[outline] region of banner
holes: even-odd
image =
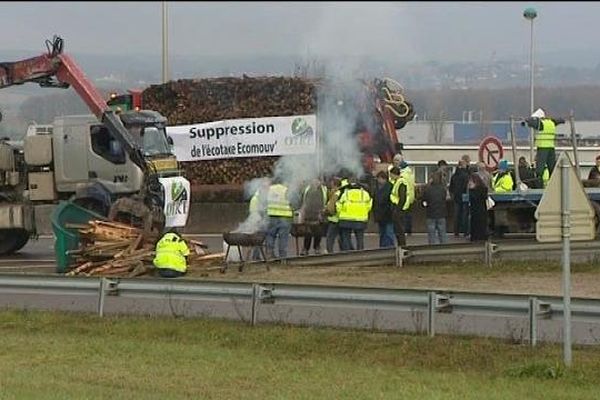
[[[191,192],[190,187],[190,182],[186,179],[182,177],[169,177],[165,178],[159,178],[160,183],[162,184],[164,188],[165,200],[164,211],[166,219],[165,227],[184,227],[187,222],[189,212]]]
[[[241,119],[233,120],[225,120],[207,123],[189,125],[171,126],[166,128],[168,135],[172,137],[174,144],[174,152],[178,161],[196,161],[216,159],[244,157],[274,156],[316,153],[316,115],[293,116]]]

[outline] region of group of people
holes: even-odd
[[[406,244],[407,217],[415,200],[415,179],[411,169],[401,155],[397,153],[388,172],[380,172],[377,176],[377,184],[361,181],[346,169],[327,180],[316,178],[293,190],[288,188],[277,176],[270,180],[265,179],[250,200],[250,215],[260,215],[257,219],[267,221],[263,228],[266,235],[266,249],[268,258],[286,258],[289,238],[294,226],[301,226],[302,232],[295,231],[296,236],[303,236],[304,240],[300,255],[309,255],[312,248],[313,254],[334,253],[336,245],[340,251],[364,249],[364,234],[372,213],[380,228],[380,247],[391,247]],[[259,258],[260,254],[255,250],[252,258]],[[324,237],[325,249],[320,246]],[[435,205],[435,199],[430,202]]]
[[[265,180],[252,197],[250,203],[250,214],[259,214],[259,220],[266,221],[264,228],[266,235],[266,249],[268,258],[287,258],[288,241],[294,221],[302,226],[304,241],[300,255],[308,255],[312,247],[314,254],[322,253],[321,242],[325,236],[327,252],[333,252],[336,239],[340,250],[364,249],[364,234],[373,204],[372,198],[367,187],[348,171],[343,171],[339,177],[332,177],[326,186],[324,179],[315,178],[295,190],[291,190],[277,176],[270,180]]]
[[[447,200],[452,199],[454,207],[454,235],[469,237],[471,241],[486,240],[494,228],[494,213],[489,194],[507,192],[517,189],[515,171],[509,169],[507,160],[500,160],[495,171],[490,173],[482,162],[472,164],[469,155],[462,156],[451,178],[448,165],[444,160],[438,161],[438,168],[429,177],[428,183],[417,193],[414,174],[401,154],[396,154],[388,170],[377,173],[375,185],[360,181],[346,170],[328,180],[316,178],[292,190],[278,177],[264,179],[250,200],[249,214],[264,223],[260,229],[266,233],[267,258],[287,258],[288,241],[295,221],[302,226],[304,240],[301,255],[308,255],[312,247],[315,255],[322,253],[321,242],[325,236],[327,253],[333,253],[336,242],[341,251],[364,249],[364,235],[371,213],[379,228],[379,247],[406,246],[406,234],[412,231],[411,211],[416,203],[425,208],[429,244],[447,243]],[[535,167],[529,165],[524,157],[520,158],[517,166],[521,184],[533,188],[545,187],[556,162],[555,146],[556,126],[565,122],[564,119],[548,117],[541,108],[521,123],[535,129],[536,160]],[[175,277],[185,274],[188,249],[186,243],[176,231],[165,234],[157,244],[155,263],[160,276]],[[600,179],[600,159],[599,155],[588,179]],[[254,249],[252,258],[260,257],[259,249]]]

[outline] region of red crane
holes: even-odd
[[[146,172],[147,167],[141,149],[132,138],[120,119],[109,106],[101,94],[73,59],[68,55],[63,53],[63,39],[56,36],[52,41],[46,41],[47,53],[20,61],[0,63],[0,89],[15,85],[19,85],[30,82],[37,83],[42,87],[68,88],[72,86],[91,111],[111,132],[122,144],[133,162]]]

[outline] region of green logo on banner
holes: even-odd
[[[182,182],[176,182],[178,181],[174,182],[173,183],[171,187],[171,197],[173,201],[176,201],[183,200],[182,197],[184,197],[185,192],[185,188]]]
[[[312,129],[308,124],[304,118],[300,117],[294,119],[291,127],[293,136],[299,136],[312,133]]]

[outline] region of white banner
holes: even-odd
[[[171,126],[166,128],[168,135],[172,137],[174,144],[174,151],[178,161],[195,161],[226,158],[247,157],[274,156],[316,153],[316,115],[255,118],[232,120],[225,120],[207,123],[189,125]]]
[[[186,225],[189,213],[191,193],[190,182],[186,179],[182,177],[168,177],[164,178],[159,178],[160,183],[164,186],[165,202],[164,211],[166,219],[165,227],[183,227]]]

